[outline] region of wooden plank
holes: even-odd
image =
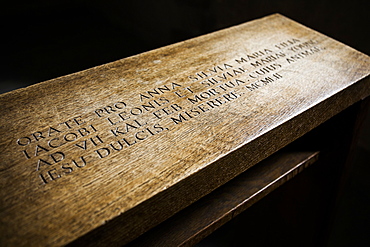
[[[182,211],[139,238],[128,246],[189,246],[193,245],[208,235],[271,192],[295,176],[318,159],[319,152],[285,152],[275,154],[232,180],[226,184]]]
[[[0,162],[0,217],[1,245],[63,245],[77,239],[85,243],[126,243],[176,213],[354,103],[369,95],[370,87],[369,72],[370,57],[278,14],[152,51],[1,95]]]

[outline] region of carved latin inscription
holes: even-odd
[[[150,140],[151,136],[160,135],[171,130],[173,126],[189,122],[201,116],[208,119],[211,115],[206,114],[216,109],[226,107],[229,102],[246,100],[249,94],[267,86],[271,87],[283,79],[285,74],[289,72],[289,65],[311,56],[319,56],[320,51],[325,50],[318,40],[292,37],[284,40],[277,40],[268,46],[246,54],[242,54],[224,63],[216,64],[211,61],[200,71],[187,76],[188,80],[183,86],[184,78],[178,82],[167,83],[137,94],[135,98],[126,99],[123,95],[121,101],[112,102],[84,115],[72,117],[57,124],[42,130],[37,130],[25,136],[21,136],[13,142],[23,155],[25,161],[35,168],[35,176],[39,177],[42,184],[53,182],[73,173],[86,166],[91,166],[99,164],[99,160],[143,142]],[[74,155],[77,150],[79,155]]]

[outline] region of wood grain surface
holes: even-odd
[[[124,244],[168,218],[351,105],[370,94],[370,60],[368,56],[278,14],[274,15],[90,69],[1,95],[0,158],[0,226],[2,246],[37,246],[64,245],[78,239],[83,243]]]

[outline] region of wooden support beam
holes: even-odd
[[[269,193],[295,176],[318,159],[319,152],[285,152],[276,154],[257,165],[195,203],[163,223],[149,233],[145,234],[128,246],[190,246],[202,239],[239,214],[251,206]]]

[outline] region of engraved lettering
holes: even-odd
[[[118,151],[122,150],[123,146],[123,144],[118,140],[119,141],[115,141],[114,143],[109,144],[114,150]],[[117,145],[113,144],[115,143],[119,145],[118,148]]]
[[[36,171],[38,171],[40,169],[41,165],[46,165],[51,166],[52,164],[42,159],[39,159],[37,163]]]
[[[264,85],[268,85],[266,84],[273,82],[274,80],[270,77],[266,77],[266,78],[260,80]]]
[[[212,77],[213,78],[210,78],[206,80],[201,82],[201,84],[202,84],[208,87],[212,85],[220,83],[220,81],[219,81]]]
[[[127,146],[131,146],[137,143],[137,142],[135,139],[134,141],[130,143],[130,142],[126,140],[126,138],[121,139],[126,143]]]
[[[34,140],[39,141],[41,139],[45,138],[44,135],[43,137],[41,132],[36,132],[31,135],[36,139]]]
[[[171,117],[171,120],[176,124],[182,123],[183,121],[187,121],[187,120],[183,115],[181,112],[180,114],[178,114],[177,118],[173,117]],[[190,115],[189,117],[191,118]]]
[[[96,135],[94,140],[94,137],[90,138],[90,141],[94,144],[92,145],[96,146],[99,144],[97,142],[103,143],[102,139],[97,135],[97,137]]]
[[[136,115],[134,116],[142,114],[143,112],[141,108],[132,108],[134,109],[130,109],[132,110],[130,111],[132,115]]]
[[[74,169],[70,166],[69,165],[68,163],[64,164],[60,167],[63,169],[68,170],[63,172],[67,173],[65,174],[68,174],[72,172],[73,170]]]
[[[295,62],[300,59],[302,59],[306,57],[314,54],[322,50],[323,49],[321,49],[317,47],[313,47],[308,50],[302,51],[304,52],[299,52],[299,53],[288,58],[286,58],[286,60],[289,64]]]
[[[114,107],[117,109],[122,109],[126,107],[126,103],[122,102],[116,102],[118,103],[114,103]]]
[[[85,166],[86,166],[86,162],[83,156],[80,157],[80,158],[82,162],[82,164],[78,164],[77,161],[73,160],[72,161],[72,162],[76,167],[81,168]]]
[[[101,117],[106,114],[110,114],[122,109],[126,107],[126,103],[124,102],[118,102],[111,105],[109,105],[104,107],[100,109],[95,110],[94,113],[99,117]]]
[[[235,59],[235,60],[238,64],[247,62],[249,61],[242,57],[239,59]]]
[[[260,86],[259,87],[258,82],[253,82],[255,83],[251,83],[251,84],[246,86],[246,88],[250,91],[254,91],[254,90],[259,88]]]
[[[46,183],[47,185],[47,181],[43,174],[39,174],[39,176],[45,185]]]
[[[231,93],[227,93],[220,96],[212,100],[209,100],[196,106],[188,111],[184,111],[180,113],[178,113],[176,117],[170,117],[170,121],[171,119],[174,124],[179,124],[184,122],[199,115],[203,112],[205,112],[209,111],[226,103],[236,99],[241,96],[234,91],[229,92]],[[195,99],[197,100],[189,101],[194,104],[198,101],[199,101],[203,100],[199,97]],[[215,95],[217,94],[212,94]]]
[[[30,157],[26,150],[21,151],[23,152],[27,159],[30,159]]]
[[[65,163],[61,164],[58,168],[54,168],[49,170],[45,173],[40,173],[39,176],[43,183],[43,184],[47,184],[47,183],[55,180],[62,177],[64,173],[64,175],[71,174],[74,170],[72,163],[75,167],[80,168],[84,167],[87,164],[85,159],[82,155],[79,159],[81,160],[73,160],[69,163]]]
[[[53,135],[52,134],[56,132],[56,133],[60,133],[61,131],[55,128],[51,127],[50,127],[48,131],[48,135],[49,137]]]
[[[173,113],[182,109],[182,107],[177,104],[173,104],[169,106],[161,109],[152,113],[155,117],[159,119],[163,118],[163,116],[167,116],[173,114]]]
[[[167,91],[171,91],[171,89],[167,88],[169,87],[165,85],[162,87],[158,87],[159,92],[162,93],[166,92]]]
[[[56,173],[56,168],[54,168],[50,170],[46,173],[50,176],[51,180],[55,180],[61,177],[60,175]]]
[[[116,111],[116,109],[115,109],[111,106],[107,106],[105,107],[104,108],[105,112],[109,114],[110,114]]]
[[[82,128],[78,130],[78,131],[83,138],[85,136],[91,133],[85,128]]]
[[[287,56],[282,52],[278,52],[280,53],[275,53],[274,55],[270,55],[254,62],[249,63],[254,67],[255,67],[255,68],[269,63],[277,60],[282,57],[283,57]]]
[[[83,143],[83,145],[77,144],[75,144],[76,146],[81,148],[85,150],[87,149],[87,144],[86,146],[87,141],[85,140],[80,143]]]
[[[243,57],[242,57],[239,59],[235,59],[235,60],[238,64],[247,62],[253,59],[256,59],[262,56],[268,55],[268,54],[273,52],[272,50],[268,49],[265,49],[258,51],[251,54],[247,54],[245,58]]]
[[[230,92],[229,94],[224,94],[223,97],[228,101],[230,101],[238,98],[240,95],[239,95],[234,92]]]
[[[110,150],[107,148],[101,148],[95,151],[98,155],[100,157],[98,158],[103,158],[107,157],[110,153]]]
[[[221,94],[215,89],[210,89],[204,92],[199,93],[198,95],[194,95],[193,98],[187,98],[187,99],[190,103],[195,104],[206,99],[208,99],[213,96],[216,95]]]
[[[121,127],[116,127],[116,129],[114,130],[110,130],[113,135],[116,136],[120,135],[121,134],[122,135],[127,133],[119,129]]]
[[[99,145],[99,143],[103,143],[103,141],[97,134],[97,136],[90,138],[81,142],[77,144],[77,143],[74,145],[84,150],[87,150],[87,145],[88,141],[92,143],[95,146]]]
[[[35,152],[35,156],[38,156],[40,152],[45,151],[46,152],[50,151],[49,150],[39,145],[36,145]]]
[[[273,82],[282,78],[282,75],[279,73],[275,73],[270,76],[263,78],[258,81],[245,86],[245,88],[249,90],[249,91],[253,91],[269,84]]]
[[[62,143],[56,143],[54,142],[59,142],[59,138],[54,138],[48,141],[48,146],[52,148],[56,148],[62,145]]]
[[[168,86],[166,85],[160,86],[162,87],[155,88],[151,90],[149,90],[144,93],[140,93],[139,95],[139,99],[142,103],[143,102],[147,99],[150,99],[155,97],[155,96],[163,94],[167,92],[175,89],[178,87],[182,87],[182,85],[176,83],[172,83]]]
[[[285,48],[289,46],[298,42],[300,42],[300,40],[293,38],[292,40],[288,40],[284,42],[278,43],[280,44],[275,45],[276,48],[281,49]]]
[[[21,137],[23,138],[19,138],[17,141],[17,144],[21,146],[25,146],[31,143],[31,139],[28,137]]]
[[[78,125],[80,125],[86,122],[82,120],[81,121],[81,116],[77,116],[79,117],[73,118],[74,122]],[[48,132],[50,133],[50,131]],[[48,135],[50,136],[50,134]]]
[[[64,153],[60,152],[56,152],[50,155],[50,156],[53,160],[56,164],[57,163],[63,160],[65,157]]]
[[[159,133],[165,130],[170,130],[167,128],[165,128],[159,125],[160,124],[156,124],[152,127],[156,130],[156,133]]]
[[[180,98],[182,98],[186,96],[181,94],[180,95],[179,91],[175,91],[177,92],[173,92]]]
[[[141,123],[137,120],[133,120],[132,122],[128,123],[126,122],[124,125],[124,129],[122,129],[122,126],[116,127],[116,129],[114,130],[110,130],[113,135],[116,136],[122,135],[127,133],[131,131],[130,130],[136,129],[143,126],[147,124],[145,121],[145,123]]]
[[[193,104],[200,102],[198,101],[202,101],[202,100],[198,95],[195,95],[194,98],[188,98],[188,101],[192,103]]]
[[[60,125],[64,124],[69,130],[71,127],[69,123],[71,120],[69,120],[65,122],[58,124]]]
[[[135,138],[139,140],[144,140],[148,137],[147,134],[145,134],[145,131],[140,131],[135,134]],[[144,135],[142,135],[143,133]]]
[[[73,133],[68,133],[64,136],[64,140],[68,142],[71,142],[77,139],[78,138],[77,134]]]

